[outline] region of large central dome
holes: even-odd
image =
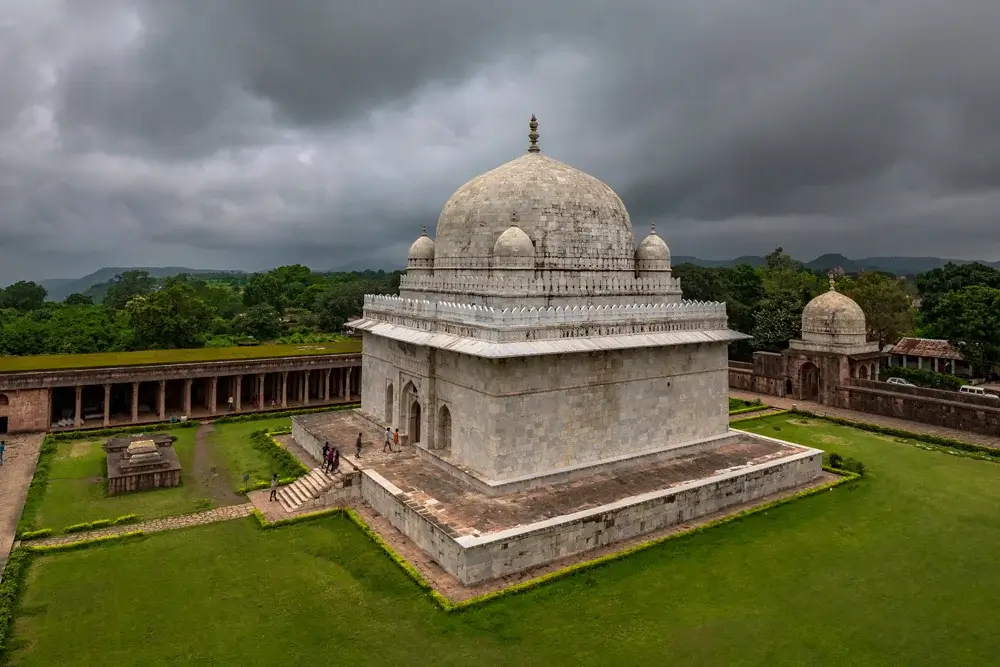
[[[441,212],[436,229],[435,270],[489,269],[496,241],[509,227],[516,226],[526,234],[534,246],[535,268],[539,270],[564,270],[632,271],[634,267],[634,238],[629,215],[622,201],[610,187],[596,178],[541,153],[537,144],[537,123],[532,116],[529,148],[526,154],[469,181],[452,195]]]

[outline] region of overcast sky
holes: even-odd
[[[432,228],[447,197],[468,179],[525,151],[530,113],[539,115],[542,151],[609,182],[622,195],[640,235],[653,220],[675,254],[720,258],[765,253],[778,244],[804,260],[829,251],[853,256],[913,254],[1000,260],[1000,3],[995,0],[683,0],[507,0],[501,3],[476,0],[0,0],[0,284],[23,278],[77,277],[106,265],[174,265],[255,270],[298,261],[318,269],[400,267],[422,224]]]

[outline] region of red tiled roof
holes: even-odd
[[[891,354],[930,358],[963,360],[962,356],[947,340],[906,337],[900,340],[891,350]]]

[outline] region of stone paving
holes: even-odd
[[[3,463],[0,467],[0,579],[14,541],[17,527],[30,483],[36,467],[42,439],[42,434],[8,435],[0,436],[6,442]]]
[[[731,390],[730,395],[735,398],[750,400],[759,399],[766,404],[782,409],[791,409],[793,405],[798,405],[801,409],[817,414],[919,433],[948,438],[1000,449],[1000,438],[993,436],[935,426],[907,420],[827,406],[807,401],[783,398],[762,394]],[[749,413],[744,415],[737,415],[733,418],[749,417],[758,413]]]
[[[114,535],[136,531],[147,533],[159,532],[225,521],[249,516],[254,506],[251,502],[185,515],[151,520],[134,524],[130,524],[36,540],[33,540],[27,544],[39,546],[65,544],[82,540]]]

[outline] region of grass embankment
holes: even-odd
[[[255,528],[251,519],[150,536],[140,541],[40,557],[34,562],[15,633],[14,664],[26,667],[77,664],[93,666],[234,665],[314,664],[389,665],[641,665],[645,664],[923,666],[996,664],[1000,639],[991,622],[1000,593],[1000,569],[991,566],[991,556],[1000,550],[1000,470],[995,463],[902,445],[894,438],[785,414],[742,423],[741,428],[826,449],[865,461],[869,476],[858,482],[657,547],[620,561],[460,614],[444,615],[351,523],[338,517],[266,532]]]
[[[340,341],[309,344],[272,344],[268,345],[166,350],[152,350],[129,352],[110,352],[106,353],[16,356],[0,356],[0,373],[63,369],[77,369],[107,367],[209,362],[215,361],[240,360],[309,355],[359,353],[361,349],[361,341],[357,339],[345,339]]]

